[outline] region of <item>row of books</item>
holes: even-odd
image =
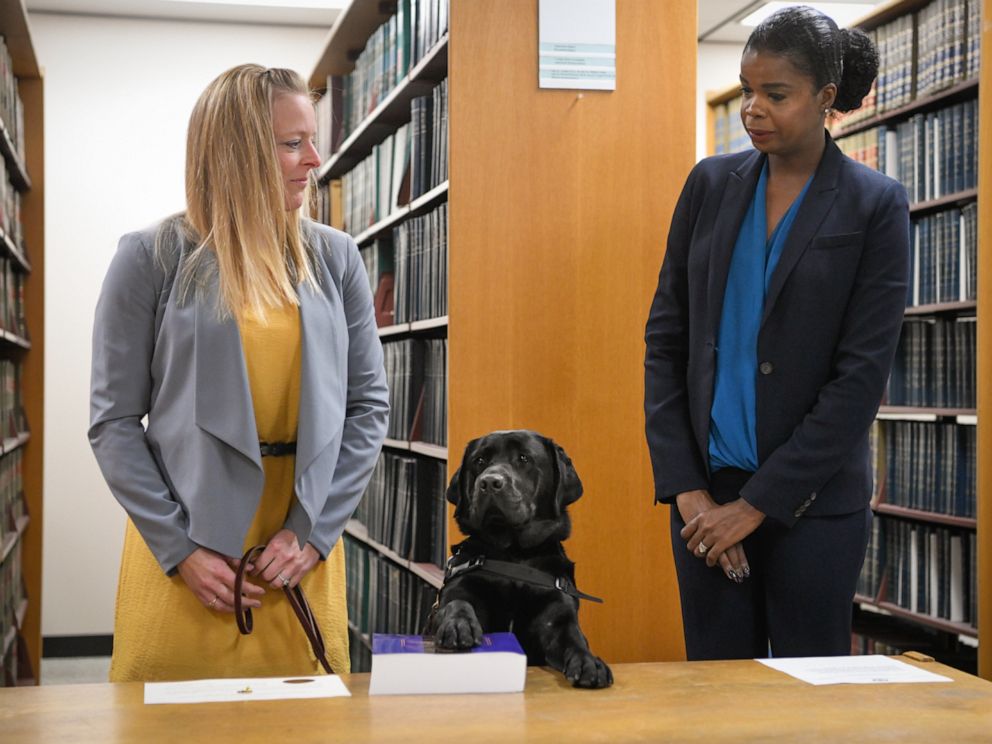
[[[20,366],[11,359],[0,360],[0,438],[14,437],[28,428],[22,402],[21,371]]]
[[[981,0],[934,0],[917,14],[917,45],[916,94],[918,98],[935,93],[963,80],[978,76],[980,64],[981,13]]]
[[[24,497],[22,467],[22,450],[19,448],[0,457],[0,544],[9,535],[15,533],[17,521],[26,514],[26,507]]]
[[[433,88],[431,95],[413,98],[411,102],[411,156],[410,198],[415,199],[448,179],[448,82],[445,78]]]
[[[325,92],[316,105],[318,150],[323,161],[336,153],[345,139],[360,126],[364,119],[382,103],[415,65],[431,51],[447,30],[447,0],[397,0],[395,12],[370,35],[363,50],[358,54],[353,71],[346,75],[327,76]]]
[[[431,95],[413,98],[411,102],[411,120],[374,147],[372,153],[341,178],[343,230],[354,235],[360,233],[446,180],[448,176],[447,139],[447,80],[435,87]]]
[[[878,47],[880,61],[874,100],[866,103],[859,117],[847,117],[845,123],[898,108],[951,86],[958,82],[977,77],[980,63],[981,0],[933,0],[917,13],[904,15],[869,32]]]
[[[858,633],[852,633],[851,655],[881,655],[896,656],[901,654],[903,650],[897,647],[876,638]]]
[[[977,625],[977,542],[975,533],[946,527],[916,523],[895,518],[877,517],[874,521],[863,569],[856,592],[875,601],[891,603],[911,612],[962,624]]]
[[[368,244],[360,248],[360,252],[370,284],[375,309],[377,326],[384,327],[396,324],[395,313],[395,254],[391,235],[378,237]]]
[[[398,128],[395,132],[373,148],[372,154],[363,160],[341,178],[343,230],[355,236],[410,202],[410,160],[411,154],[409,138],[410,123]]]
[[[423,416],[420,431],[420,441],[441,446],[447,446],[447,360],[448,338],[426,339]]]
[[[24,121],[23,104],[18,91],[17,80],[15,76],[13,61],[6,43],[6,38],[0,35],[0,117],[10,136],[16,152],[23,164],[25,155],[24,138]]]
[[[959,208],[953,208],[916,218],[912,221],[911,236],[911,270],[907,306],[977,300],[977,268],[978,216],[977,201]]]
[[[446,463],[432,458],[396,453],[387,450],[382,452],[373,471],[372,477],[360,504],[353,518],[366,527],[370,538],[394,551],[399,556],[416,563],[432,563],[443,569],[446,558]]]
[[[956,318],[934,317],[909,317],[904,322],[888,386],[886,403],[895,406],[911,406],[968,409],[976,408],[976,316],[961,316]]]
[[[874,422],[872,432],[874,452],[875,482],[874,504],[885,504],[934,513],[969,518],[976,518],[976,501],[977,472],[976,439],[977,427],[955,423],[887,420]]]
[[[714,154],[718,155],[739,152],[751,147],[750,138],[742,122],[740,112],[743,99],[740,95],[727,102],[713,107],[714,127]]]
[[[394,313],[395,323],[403,323],[440,317],[448,314],[447,294],[448,278],[448,203],[444,202],[431,212],[405,221],[393,229],[393,238],[395,269],[394,300]]]
[[[0,157],[0,226],[18,250],[23,251],[23,235],[21,215],[21,194],[13,185],[10,180],[10,173],[7,161]]]
[[[0,327],[25,339],[29,338],[24,308],[24,275],[13,259],[0,253]]]
[[[446,389],[446,339],[405,338],[383,344],[385,366],[390,400],[390,416],[387,428],[387,437],[405,441],[424,441],[443,446],[445,442],[441,432],[436,431],[440,423],[438,411],[434,410],[430,415],[433,431],[425,431],[425,407],[438,405],[446,399],[446,394],[438,391]],[[426,389],[427,380],[433,389],[430,393]],[[425,439],[425,434],[430,435],[430,439]]]
[[[418,634],[423,632],[431,608],[437,596],[436,589],[416,575],[394,563],[366,545],[346,534],[344,538],[347,572],[346,586],[349,619],[358,632],[370,638],[372,633]],[[352,668],[352,672],[369,671],[362,668]]]
[[[18,542],[0,565],[0,654],[4,651],[3,645],[11,630],[16,627],[16,613],[25,598],[25,592],[22,577],[22,570],[21,546]],[[16,665],[16,648],[11,657],[5,657],[4,673],[10,683],[16,676],[16,671],[12,674],[8,664],[12,663]]]
[[[976,188],[978,176],[978,151],[977,147],[978,121],[977,99],[971,99],[936,111],[916,114],[893,127],[882,125],[837,140],[837,144],[845,154],[900,181],[906,187],[911,203],[926,201]]]

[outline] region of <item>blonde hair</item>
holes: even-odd
[[[286,194],[272,126],[272,105],[276,95],[297,94],[313,99],[302,77],[294,71],[247,64],[229,69],[210,83],[195,104],[188,126],[185,184],[187,207],[182,231],[197,245],[183,261],[181,285],[185,297],[191,285],[203,278],[200,270],[210,265],[209,253],[213,254],[218,275],[219,314],[239,316],[249,310],[263,317],[266,309],[299,303],[296,285],[302,282],[315,287],[317,282],[310,242],[301,223],[300,209],[286,210]],[[304,204],[310,204],[310,183],[304,195]]]

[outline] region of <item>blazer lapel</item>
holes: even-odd
[[[825,133],[826,143],[824,152],[812,182],[795,218],[778,262],[773,272],[766,295],[762,319],[762,325],[766,321],[789,275],[814,237],[836,198],[838,181],[843,157],[839,149],[830,137]]]
[[[344,399],[341,388],[345,383],[346,365],[341,365],[342,359],[335,359],[336,354],[347,355],[347,340],[340,337],[347,332],[333,321],[344,312],[335,307],[340,301],[335,291],[336,286],[329,275],[325,273],[318,291],[304,285],[299,286],[301,334],[301,379],[295,472],[297,481],[340,430],[344,417],[340,401]]]
[[[766,156],[755,150],[737,169],[729,173],[714,224],[708,270],[706,305],[708,310],[707,315],[706,338],[715,344],[720,321],[731,260],[740,227],[751,202]]]
[[[197,426],[229,445],[261,469],[261,457],[251,395],[239,330],[234,318],[219,319],[216,309],[218,286],[215,278],[200,288],[202,293],[193,304],[195,309],[195,418]]]

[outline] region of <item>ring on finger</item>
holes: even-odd
[[[704,543],[700,541],[697,547],[697,553],[702,556],[708,552],[709,548]]]
[[[219,600],[219,598],[216,594],[214,597],[208,605],[209,608],[213,609],[216,605]]]
[[[284,587],[289,585],[291,581],[280,573],[277,574],[279,580],[280,578]]]

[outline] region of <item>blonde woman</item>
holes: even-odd
[[[234,676],[282,676],[317,672],[317,662],[281,588],[303,587],[325,640],[329,662],[337,673],[349,670],[344,558],[339,538],[367,483],[386,431],[388,398],[369,285],[355,244],[348,236],[301,216],[318,158],[312,100],[304,81],[293,71],[244,64],[220,75],[201,95],[190,118],[186,162],[187,211],[149,229],[124,235],[107,274],[95,315],[89,439],[107,483],[129,516],[118,588],[111,681],[160,680]],[[233,616],[236,560],[255,543],[267,545],[242,588],[244,605],[255,611],[255,633],[240,635]]]

